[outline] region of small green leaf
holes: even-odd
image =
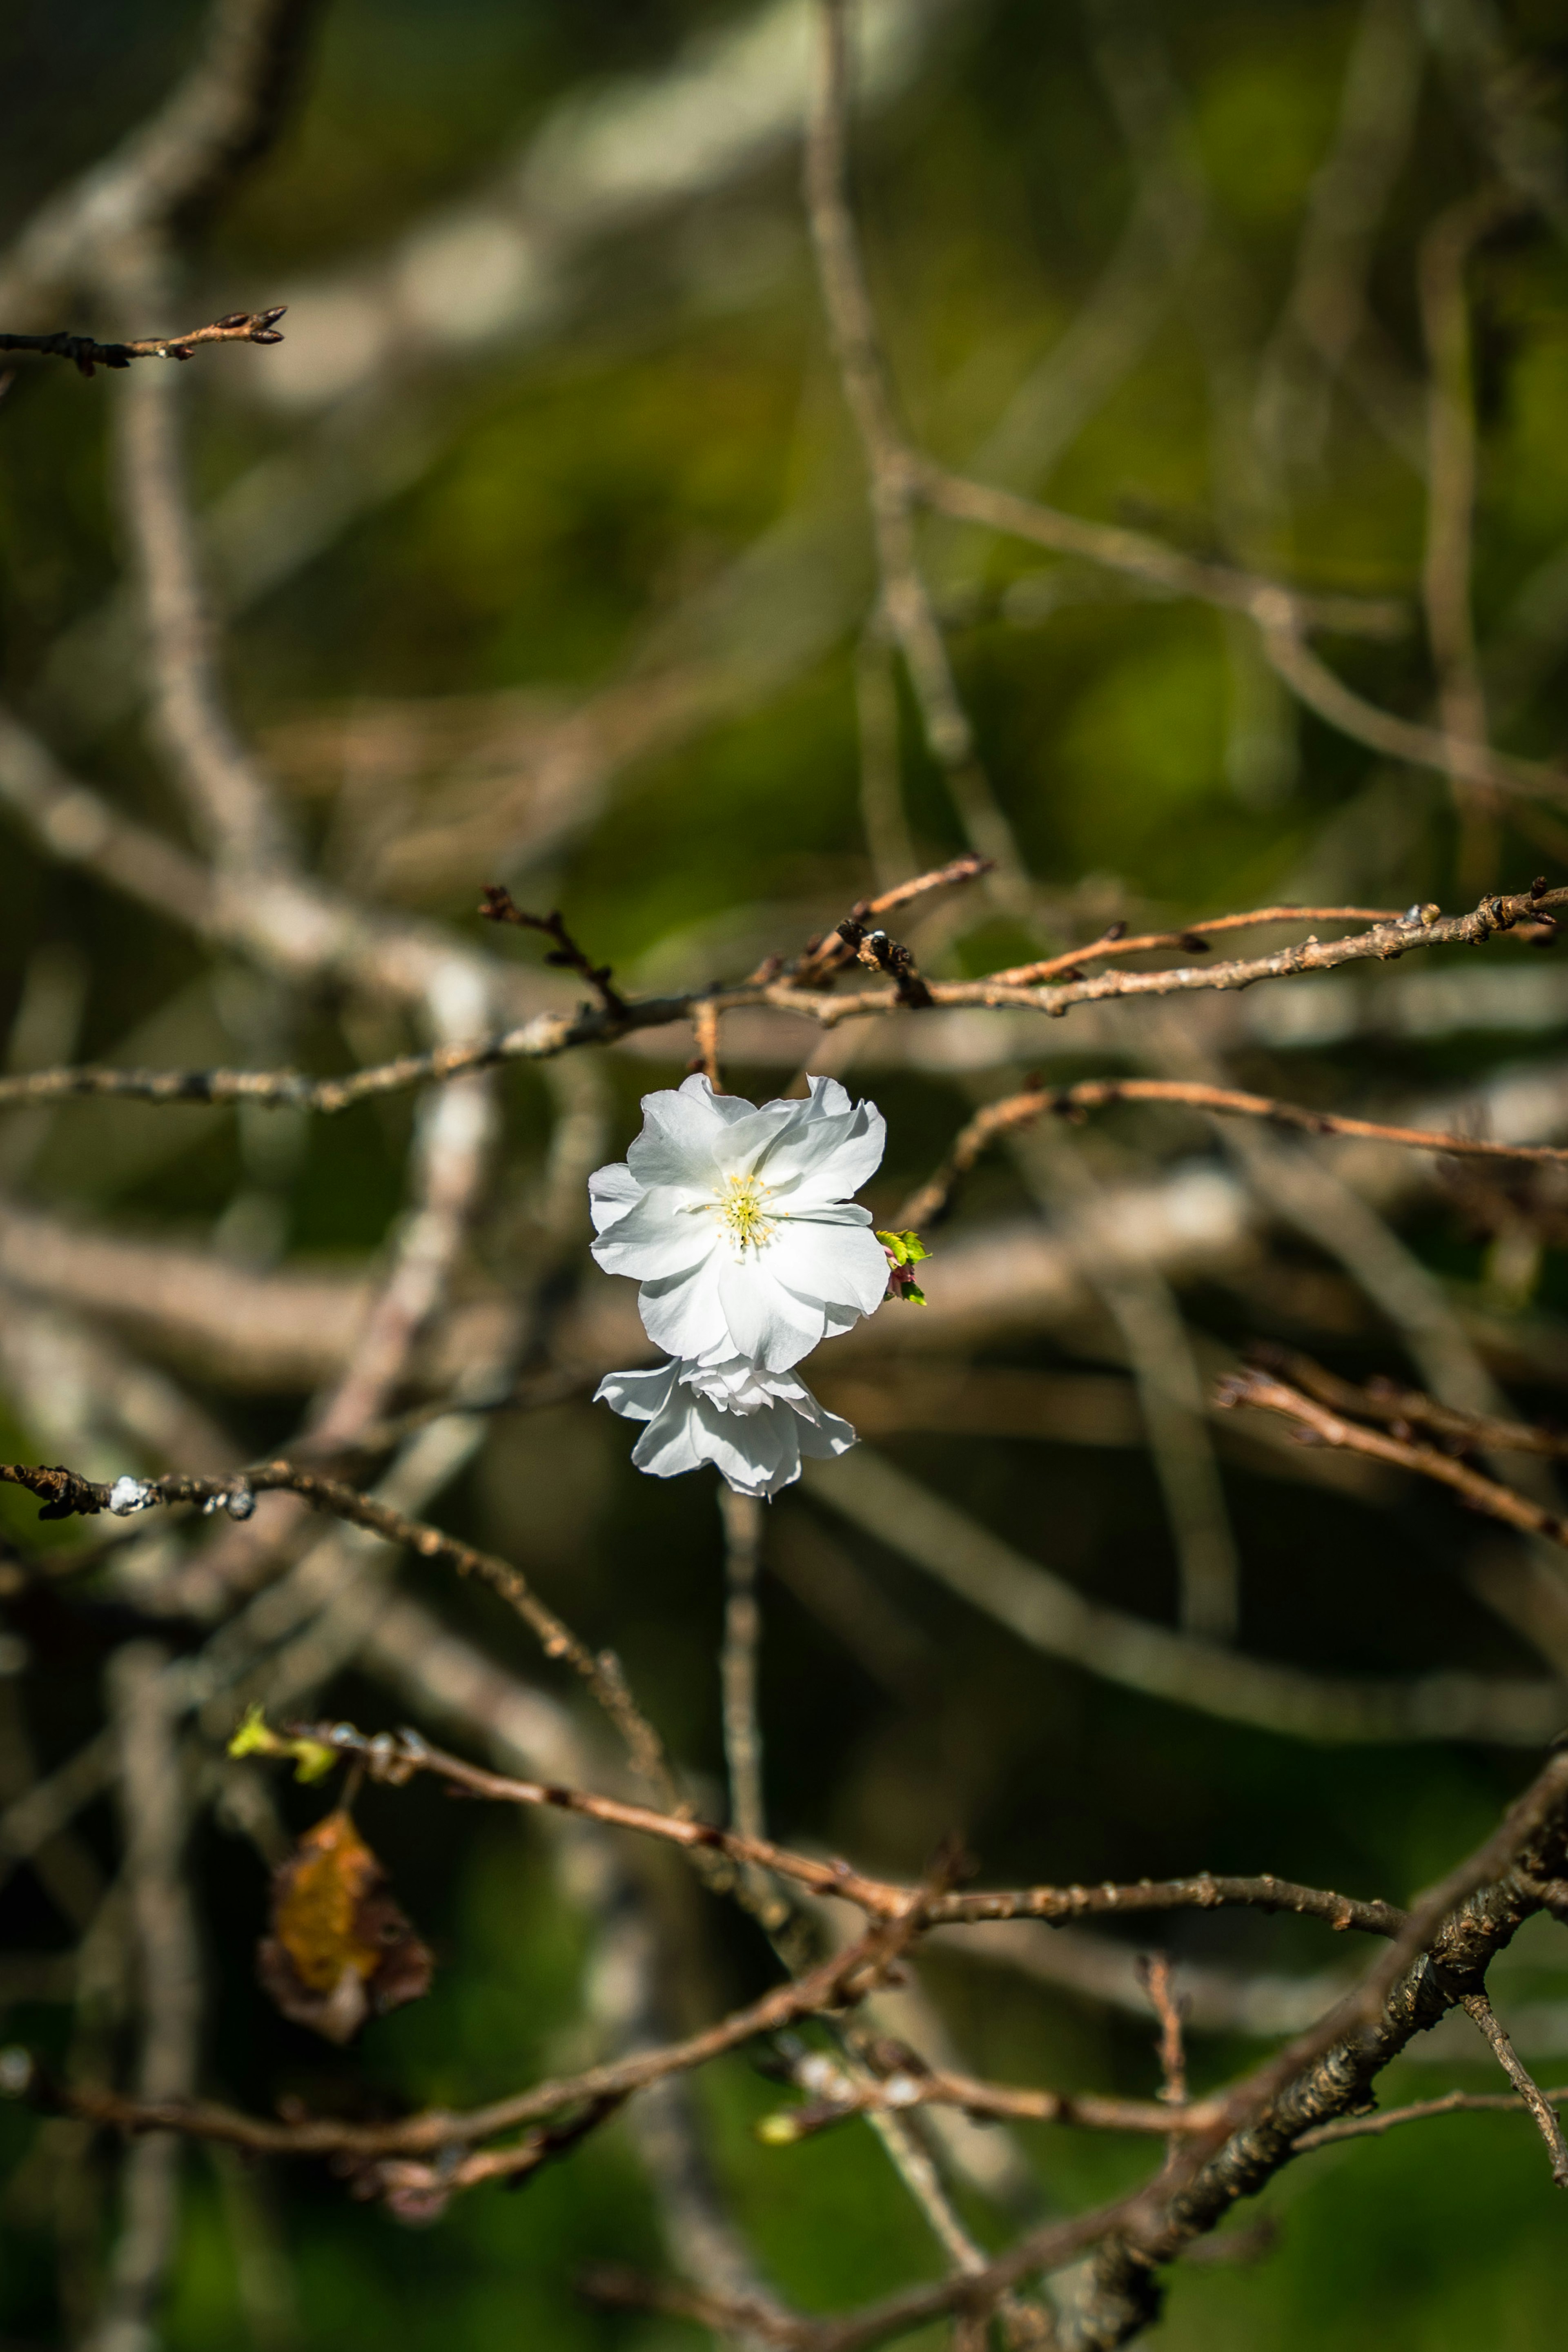
[[[267,1726],[262,1707],[258,1703],[248,1708],[243,1720],[233,1735],[227,1746],[227,1754],[236,1759],[252,1754],[273,1756],[279,1752],[281,1744]]]
[[[878,1231],[875,1237],[884,1245],[898,1266],[924,1260],[931,1254],[917,1232],[910,1231],[902,1233]]]
[[[253,1705],[230,1739],[226,1753],[236,1759],[252,1754],[293,1759],[297,1781],[308,1783],[322,1779],[340,1759],[335,1750],[321,1742],[300,1737],[286,1737],[274,1732],[267,1726],[261,1706]]]

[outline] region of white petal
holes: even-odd
[[[689,1078],[679,1090],[658,1090],[642,1097],[644,1127],[627,1151],[627,1163],[635,1176],[649,1186],[700,1181],[708,1185],[716,1164],[714,1153],[727,1124],[715,1109],[715,1102],[705,1077]]]
[[[833,1458],[842,1454],[858,1443],[857,1432],[847,1421],[826,1411],[814,1397],[809,1399],[812,1412],[808,1414],[797,1405],[796,1434],[802,1454],[816,1458]]]
[[[641,1433],[632,1452],[633,1465],[649,1475],[664,1477],[678,1475],[699,1467],[705,1457],[699,1445],[700,1426],[686,1392],[676,1387],[667,1405]]]
[[[665,1405],[680,1367],[674,1361],[660,1367],[606,1373],[595,1391],[593,1402],[606,1402],[618,1415],[640,1421],[653,1421]]]
[[[762,1171],[791,1206],[805,1200],[843,1200],[859,1189],[879,1166],[887,1144],[885,1122],[874,1106],[862,1104],[843,1117],[803,1121],[793,1127],[769,1154]]]
[[[855,1306],[862,1315],[872,1313],[886,1293],[888,1266],[885,1252],[868,1224],[799,1219],[780,1223],[767,1255],[779,1281],[797,1296],[821,1302]]]
[[[720,1298],[719,1274],[727,1255],[717,1248],[696,1266],[682,1274],[643,1283],[637,1301],[644,1327],[654,1344],[680,1358],[698,1358],[716,1351],[725,1359],[737,1353]]]
[[[719,1238],[716,1219],[701,1212],[693,1213],[685,1199],[671,1189],[662,1186],[646,1192],[591,1244],[592,1255],[606,1271],[645,1280],[679,1274],[697,1265],[713,1250]]]
[[[800,1474],[799,1423],[787,1406],[774,1406],[747,1417],[721,1414],[712,1406],[700,1403],[696,1409],[700,1427],[695,1440],[704,1457],[713,1463],[733,1490],[756,1496],[767,1496],[797,1479]]]
[[[596,1232],[602,1232],[622,1215],[642,1197],[644,1189],[625,1162],[609,1164],[594,1172],[588,1182],[591,1215]]]
[[[773,1370],[784,1370],[799,1360],[822,1337],[821,1309],[776,1276],[770,1262],[781,1255],[776,1242],[764,1252],[739,1260],[724,1251],[717,1254],[719,1299],[737,1352]]]

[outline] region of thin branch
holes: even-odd
[[[876,1923],[853,1943],[803,1977],[784,1982],[722,2020],[679,2042],[532,2085],[525,2091],[468,2111],[430,2110],[382,2124],[363,2124],[326,2116],[280,2122],[214,2103],[182,2099],[129,2099],[99,2087],[58,2085],[36,2063],[26,2078],[9,2084],[40,2105],[130,2132],[164,2129],[265,2153],[364,2158],[433,2155],[478,2143],[584,2104],[622,2099],[655,2082],[692,2069],[803,2018],[854,2004],[879,1981],[921,1925],[924,1895],[920,1893],[902,1916]]]
[[[976,754],[973,731],[957,690],[942,635],[920,566],[913,520],[914,477],[909,451],[895,412],[847,189],[848,51],[845,0],[816,0],[816,35],[804,176],[805,203],[822,295],[847,405],[859,439],[866,469],[879,578],[880,617],[902,655],[931,756],[944,772],[956,812],[973,848],[994,865],[1016,895],[1024,872],[1014,835]]]
[[[895,2071],[883,2079],[844,2080],[842,2093],[768,2116],[762,2135],[770,2145],[788,2145],[856,2116],[903,2115],[924,2106],[952,2106],[984,2120],[1047,2122],[1097,2130],[1123,2130],[1149,2137],[1209,2131],[1222,2110],[1215,2101],[1180,2105],[997,2084],[943,2069],[910,2066]]]
[[[1273,907],[1196,921],[1177,930],[1128,937],[1126,923],[1114,923],[1096,940],[1042,961],[990,975],[1000,985],[1032,985],[1057,977],[1075,978],[1083,964],[1135,953],[1177,950],[1191,953],[1206,953],[1211,937],[1233,930],[1273,924],[1325,921],[1382,923],[1399,920],[1399,910],[1350,907]]]
[[[399,1786],[416,1772],[426,1772],[476,1798],[568,1811],[692,1849],[706,1848],[789,1879],[816,1895],[846,1900],[877,1919],[902,1917],[921,1890],[869,1877],[844,1861],[800,1855],[763,1838],[579,1790],[485,1771],[410,1733],[364,1735],[344,1723],[292,1726],[274,1745],[298,1740],[361,1760],[373,1779]],[[952,1892],[927,1895],[922,1915],[928,1926],[1026,1918],[1060,1922],[1087,1916],[1239,1906],[1318,1918],[1334,1929],[1392,1937],[1403,1927],[1405,1913],[1382,1901],[1363,1901],[1273,1876],[1218,1875],[1205,1872],[1188,1878],[964,1894]]]
[[[1184,2030],[1187,2005],[1175,1992],[1173,1965],[1167,1954],[1158,1953],[1142,1958],[1138,1964],[1140,1978],[1160,2025],[1159,2053],[1163,2079],[1160,2097],[1169,2106],[1184,2107],[1188,2102]]]
[[[1334,1412],[1386,1423],[1401,1438],[1416,1427],[1458,1443],[1466,1451],[1487,1451],[1568,1457],[1568,1432],[1503,1420],[1447,1405],[1423,1393],[1378,1377],[1361,1386],[1339,1378],[1300,1351],[1271,1343],[1259,1343],[1249,1351],[1260,1367],[1277,1374]]]
[[[319,0],[216,0],[208,14],[199,54],[160,108],[115,150],[45,202],[0,264],[0,310],[37,310],[95,275],[107,247],[128,245],[211,203],[240,173],[265,154],[284,123]]]
[[[956,519],[1044,546],[1057,553],[1084,559],[1142,582],[1149,587],[1246,614],[1256,622],[1384,639],[1404,635],[1410,621],[1406,608],[1396,601],[1303,592],[1227,565],[1194,559],[1144,533],[1067,513],[949,472],[926,458],[910,459],[914,489],[928,507]]]
[[[855,961],[866,933],[879,919],[938,889],[972,882],[992,870],[992,860],[971,854],[880,890],[874,898],[857,901],[835,930],[809,942],[802,958],[784,969],[791,982],[801,987],[816,985]]]
[[[593,987],[605,1013],[619,1018],[628,1010],[623,999],[611,984],[611,966],[595,966],[573,937],[557,909],[542,919],[517,907],[505,886],[494,885],[486,887],[479,911],[488,920],[538,931],[553,940],[555,948],[543,959],[548,965],[574,971]]]
[[[693,1034],[697,1051],[690,1066],[691,1073],[700,1072],[707,1076],[710,1087],[715,1094],[724,1092],[720,1057],[720,1024],[718,1012],[710,1002],[704,1001],[696,1006],[692,1019]]]
[[[411,1055],[335,1077],[313,1078],[293,1070],[153,1070],[90,1066],[48,1070],[0,1078],[0,1105],[100,1095],[164,1103],[247,1102],[332,1114],[368,1099],[517,1060],[546,1060],[582,1045],[611,1045],[633,1032],[690,1021],[698,1005],[710,1003],[717,1013],[760,1006],[814,1021],[829,1032],[849,1020],[889,1016],[904,1009],[896,992],[818,994],[771,976],[727,989],[626,1002],[619,1014],[599,1008],[576,1013],[547,1012],[511,1030]],[[1308,940],[1264,956],[1151,971],[1110,971],[1059,986],[1030,988],[992,979],[924,983],[936,1007],[1012,1007],[1059,1017],[1079,1003],[1170,996],[1208,991],[1237,992],[1263,981],[1292,978],[1370,961],[1393,961],[1416,948],[1479,944],[1514,929],[1537,937],[1553,910],[1568,906],[1568,888],[1487,897],[1472,913],[1447,918],[1429,906],[1336,941]],[[1431,1148],[1519,1158],[1530,1150],[1447,1138]],[[0,721],[0,792],[5,785],[4,724]]]
[[[1536,1748],[1560,1729],[1568,1700],[1558,1682],[1483,1678],[1457,1671],[1396,1680],[1333,1678],[1236,1653],[1087,1600],[1069,1581],[1015,1549],[971,1517],[863,1444],[823,1472],[808,1464],[802,1476],[808,1495],[937,1579],[1035,1648],[1132,1690],[1284,1736],[1327,1742],[1474,1738]]]
[[[1292,1419],[1312,1442],[1352,1451],[1447,1486],[1470,1506],[1527,1534],[1538,1536],[1568,1549],[1568,1525],[1558,1514],[1489,1478],[1447,1453],[1350,1422],[1296,1389],[1258,1370],[1226,1376],[1215,1389],[1215,1403],[1223,1407],[1250,1407]]]
[[[300,1495],[314,1508],[363,1528],[419,1556],[489,1584],[525,1620],[549,1657],[571,1664],[616,1727],[638,1772],[674,1801],[674,1790],[659,1737],[632,1700],[619,1661],[610,1650],[594,1654],[538,1597],[516,1568],[338,1480],[287,1461],[274,1460],[224,1476],[172,1475],[145,1482],[128,1478],[111,1485],[85,1479],[64,1468],[0,1464],[0,1482],[23,1486],[42,1499],[45,1517],[92,1516],[108,1510],[123,1516],[158,1506],[193,1503],[246,1519],[260,1494],[281,1491]]]
[[[139,1974],[144,2024],[136,2096],[149,2105],[182,2102],[194,2089],[201,1994],[196,1931],[180,1862],[185,1833],[185,1805],[163,1652],[151,1644],[135,1643],[116,1653],[111,1670],[111,1693],[118,1726],[130,1897],[140,1961]],[[177,2137],[153,2133],[137,2141],[125,2158],[122,2223],[111,2259],[102,2310],[89,2341],[91,2352],[142,2352],[176,2245],[182,2149]]]
[[[171,377],[139,375],[115,410],[118,496],[130,535],[150,658],[153,730],[184,799],[193,827],[222,869],[255,889],[261,875],[287,866],[289,845],[270,781],[243,740],[230,711],[219,665],[219,626],[204,569],[188,481],[181,388]],[[121,300],[151,299],[168,273],[161,250],[139,248],[112,272],[112,282]]]
[[[182,362],[190,359],[197,348],[217,342],[245,341],[263,345],[279,344],[285,338],[276,331],[276,321],[285,314],[288,305],[279,305],[258,312],[236,312],[187,333],[107,343],[63,330],[48,334],[0,333],[0,352],[33,353],[68,360],[84,376],[91,377],[99,365],[110,370],[123,370],[139,358],[164,358]]]
[[[1455,2091],[1432,2099],[1377,2112],[1369,2116],[1346,2117],[1300,2134],[1295,2144],[1297,2154],[1350,2139],[1382,2137],[1390,2130],[1409,2123],[1457,2113],[1526,2113],[1526,2103],[1520,2095],[1501,2093],[1475,2094]],[[1554,2107],[1568,2104],[1568,2085],[1542,2093],[1542,2097]]]
[[[1460,2004],[1482,2034],[1535,2122],[1551,2158],[1552,2180],[1560,2187],[1568,2187],[1568,2148],[1553,2106],[1520,2060],[1510,2039],[1483,1991],[1464,1995]]]
[[[897,1219],[900,1229],[929,1227],[951,1213],[959,1183],[994,1142],[1048,1112],[1066,1118],[1124,1102],[1155,1103],[1258,1119],[1316,1135],[1338,1135],[1462,1157],[1493,1159],[1544,1165],[1568,1163],[1568,1148],[1509,1143],[1446,1131],[1415,1129],[1312,1109],[1276,1098],[1194,1081],[1144,1078],[1087,1079],[1059,1089],[1037,1087],[986,1106],[963,1128],[941,1167],[903,1205]]]

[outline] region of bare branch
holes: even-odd
[[[905,1009],[897,992],[843,995],[817,993],[772,975],[729,989],[625,1002],[617,1013],[605,1009],[542,1013],[518,1028],[410,1055],[338,1077],[314,1079],[293,1070],[143,1070],[95,1067],[47,1070],[0,1079],[0,1105],[103,1094],[157,1102],[213,1103],[247,1101],[333,1114],[363,1100],[516,1060],[549,1059],[584,1045],[612,1045],[633,1032],[689,1022],[701,1005],[717,1013],[756,1006],[816,1021],[826,1031],[853,1019],[885,1017]],[[1265,956],[1151,971],[1111,971],[1055,986],[1028,987],[1003,979],[921,982],[934,1006],[1013,1007],[1060,1017],[1078,1003],[1242,990],[1263,981],[1297,977],[1368,961],[1391,961],[1419,947],[1479,944],[1504,931],[1538,937],[1554,910],[1568,905],[1568,889],[1488,897],[1467,916],[1445,917],[1429,906],[1336,941],[1308,940]],[[1446,1136],[1422,1147],[1483,1156],[1553,1158],[1547,1147],[1516,1148]],[[0,796],[6,791],[5,729],[0,724]],[[1312,1126],[1328,1115],[1300,1111],[1290,1117]],[[193,870],[170,849],[181,879]],[[1417,1140],[1418,1130],[1393,1139]]]
[[[1016,893],[1023,873],[1015,836],[975,752],[973,730],[959,697],[945,645],[920,566],[913,523],[915,480],[910,454],[897,420],[847,192],[848,52],[844,0],[816,0],[817,36],[805,162],[805,194],[821,289],[847,405],[860,441],[866,468],[879,577],[881,614],[903,657],[931,755],[944,772],[954,807],[973,850],[993,863]]]
[[[1184,2107],[1187,2100],[1187,2080],[1184,2027],[1187,2004],[1175,1994],[1173,1966],[1167,1954],[1158,1953],[1142,1958],[1138,1962],[1139,1975],[1161,2026],[1159,2050],[1163,2079],[1161,2097],[1169,2106]]]
[[[1031,1645],[1112,1682],[1230,1720],[1254,1723],[1283,1735],[1324,1741],[1479,1738],[1533,1748],[1557,1733],[1568,1710],[1568,1699],[1558,1683],[1483,1678],[1457,1671],[1398,1680],[1333,1678],[1237,1654],[1086,1600],[1068,1580],[1019,1553],[970,1517],[863,1445],[823,1472],[809,1464],[802,1475],[808,1493],[983,1610]]]
[[[1279,1375],[1333,1411],[1386,1423],[1402,1438],[1413,1428],[1426,1428],[1441,1437],[1457,1442],[1466,1449],[1568,1457],[1568,1432],[1463,1411],[1379,1377],[1361,1386],[1339,1378],[1298,1350],[1261,1342],[1249,1351],[1260,1366]]]
[[[1392,600],[1310,593],[1224,565],[1190,557],[1147,534],[1068,514],[946,471],[928,459],[910,459],[914,490],[930,508],[956,519],[1044,546],[1054,552],[1083,559],[1144,583],[1147,586],[1243,614],[1262,625],[1386,638],[1401,636],[1408,627],[1407,608]]]
[[[263,156],[282,125],[319,0],[215,0],[196,60],[158,110],[109,155],[45,203],[0,266],[0,310],[37,311],[66,291],[95,276],[109,247],[124,247],[211,202],[236,174]]]
[[[952,1210],[959,1184],[994,1142],[1048,1113],[1069,1118],[1125,1102],[1152,1103],[1259,1119],[1315,1135],[1340,1135],[1461,1157],[1494,1159],[1537,1164],[1568,1163],[1568,1149],[1543,1145],[1515,1145],[1445,1131],[1414,1129],[1308,1108],[1270,1097],[1195,1081],[1141,1078],[1087,1079],[1061,1088],[1037,1087],[986,1106],[965,1125],[941,1167],[903,1205],[898,1215],[899,1227],[921,1229],[941,1222]]]
[[[1383,2137],[1387,2131],[1413,2122],[1459,2112],[1526,2112],[1526,2103],[1520,2095],[1506,2094],[1470,2094],[1456,2091],[1427,2100],[1361,2116],[1346,2117],[1303,2133],[1295,2143],[1297,2154],[1349,2139]],[[1568,2085],[1540,2095],[1554,2107],[1568,2104]]]
[[[170,1476],[154,1480],[124,1479],[112,1485],[84,1479],[65,1469],[0,1464],[0,1482],[21,1486],[43,1498],[47,1517],[92,1516],[106,1510],[126,1514],[160,1505],[195,1503],[247,1519],[258,1495],[280,1491],[299,1495],[317,1509],[367,1529],[426,1559],[486,1582],[514,1608],[540,1640],[547,1656],[566,1662],[577,1673],[620,1733],[640,1774],[675,1799],[658,1736],[635,1705],[613,1652],[592,1653],[537,1597],[517,1569],[337,1480],[285,1461],[271,1461],[243,1472],[213,1477]]]
[[[185,1807],[163,1652],[149,1644],[131,1644],[115,1654],[111,1685],[118,1719],[131,1900],[139,1952],[142,2003],[145,2018],[137,2095],[152,2105],[183,2101],[194,2088],[200,2003],[200,1972],[195,1924],[181,1867]],[[91,2352],[142,2352],[176,2243],[182,2151],[178,2138],[155,2132],[137,2141],[126,2157],[123,2215],[99,2322],[89,2339]]]
[[[816,1895],[847,1901],[874,1918],[900,1919],[920,1897],[928,1926],[1026,1918],[1056,1922],[1093,1915],[1241,1906],[1319,1918],[1339,1933],[1352,1929],[1389,1937],[1400,1930],[1405,1913],[1382,1902],[1363,1902],[1266,1874],[1253,1878],[1201,1874],[1192,1878],[1085,1888],[1048,1886],[975,1894],[935,1893],[872,1878],[841,1860],[821,1861],[736,1829],[723,1831],[682,1812],[666,1812],[564,1786],[486,1771],[407,1731],[367,1737],[345,1723],[297,1725],[258,1741],[285,1754],[300,1740],[362,1762],[372,1778],[397,1786],[423,1771],[473,1797],[571,1813],[646,1834],[690,1851],[708,1850],[789,1879]]]
[[[1303,1393],[1261,1371],[1248,1370],[1226,1377],[1216,1389],[1216,1402],[1226,1407],[1246,1406],[1291,1418],[1308,1434],[1307,1441],[1344,1448],[1418,1474],[1450,1487],[1470,1506],[1519,1529],[1568,1549],[1568,1526],[1558,1514],[1489,1477],[1446,1452],[1349,1422]]]
[[[542,932],[555,942],[554,950],[544,958],[547,964],[575,971],[595,989],[604,1011],[613,1018],[623,1017],[628,1010],[619,993],[611,986],[611,966],[595,966],[570,934],[558,910],[542,919],[518,908],[503,885],[487,887],[479,911],[486,919]]]
[[[27,352],[69,360],[84,376],[92,377],[98,365],[112,370],[126,369],[133,360],[154,357],[187,361],[198,347],[216,342],[244,341],[268,346],[284,341],[274,323],[286,313],[287,304],[257,312],[235,312],[199,329],[182,334],[107,343],[64,331],[47,335],[0,333],[0,352]]]
[[[361,2124],[324,2116],[290,2123],[252,2116],[217,2104],[182,2099],[128,2099],[110,2091],[56,2084],[40,2067],[13,2084],[41,2104],[129,2132],[163,2129],[265,2153],[361,2158],[436,2155],[446,2148],[465,2147],[587,2103],[620,2099],[671,2074],[685,2072],[802,2018],[854,2003],[874,1986],[921,1924],[920,1898],[903,1917],[877,1923],[855,1942],[807,1974],[774,1988],[753,2002],[682,2041],[552,2080],[485,2106],[465,2111],[433,2110],[383,2124]],[[485,2173],[508,2168],[508,2152],[500,2152]]]
[[[1554,2108],[1517,2055],[1511,2041],[1483,1991],[1464,1995],[1460,2005],[1475,2022],[1535,2121],[1551,2158],[1552,2180],[1560,2187],[1568,2187],[1568,2149]]]

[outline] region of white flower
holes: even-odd
[[[705,1076],[643,1097],[645,1125],[623,1162],[601,1169],[589,1180],[596,1261],[607,1270],[640,1280],[639,1308],[649,1338],[680,1360],[742,1358],[771,1371],[787,1370],[825,1338],[843,1331],[880,1304],[888,1285],[888,1260],[866,1211],[847,1197],[871,1176],[883,1156],[886,1126],[873,1104],[852,1106],[843,1087],[832,1078],[811,1077],[809,1097],[755,1106],[737,1097],[714,1094]]]
[[[736,1492],[767,1497],[799,1478],[802,1453],[821,1458],[841,1454],[858,1441],[850,1423],[825,1411],[798,1377],[763,1370],[741,1358],[717,1361],[674,1361],[654,1370],[624,1371],[606,1375],[595,1394],[619,1414],[647,1423],[633,1450],[633,1464],[651,1475],[668,1478],[711,1462]]]

